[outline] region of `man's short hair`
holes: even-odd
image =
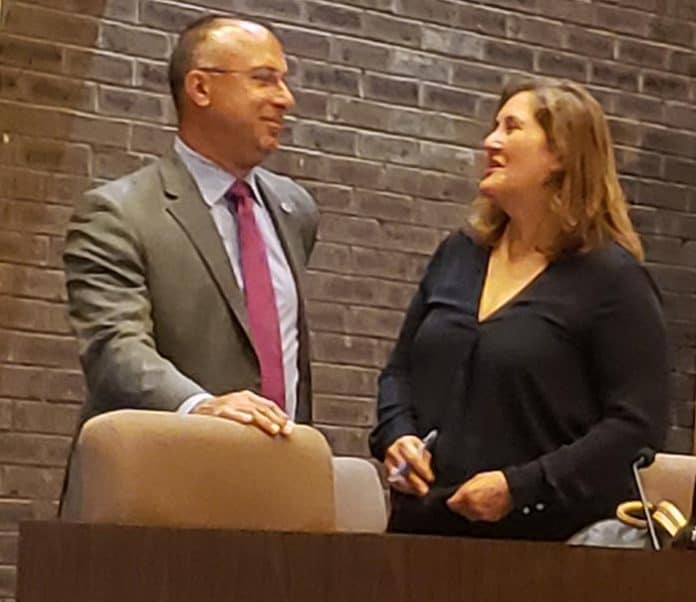
[[[222,14],[209,14],[192,21],[180,34],[179,38],[170,58],[168,71],[171,94],[178,114],[181,113],[185,77],[188,71],[195,67],[194,63],[196,51],[202,43],[206,41],[210,32],[216,29],[223,21],[245,20],[234,16]],[[269,24],[254,20],[255,23],[267,29],[273,33],[273,29]]]

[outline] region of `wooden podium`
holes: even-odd
[[[54,521],[23,523],[20,528],[18,575],[18,602],[433,602],[465,601],[470,602],[640,602],[685,602],[693,599],[696,591],[696,552],[615,550],[567,547],[562,544],[393,535],[326,534],[179,529],[77,524]]]

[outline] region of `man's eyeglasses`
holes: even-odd
[[[239,74],[247,76],[252,80],[257,83],[264,86],[282,87],[287,85],[285,80],[285,76],[278,71],[268,68],[259,68],[248,70],[237,70],[218,67],[196,67],[191,70],[196,70],[213,73],[222,74]]]

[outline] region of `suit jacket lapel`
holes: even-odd
[[[246,307],[243,295],[237,283],[223,244],[207,206],[201,196],[192,177],[174,151],[170,151],[160,162],[160,170],[165,194],[173,201],[168,205],[167,210],[187,234],[189,239],[207,267],[211,276],[232,310],[250,340]]]

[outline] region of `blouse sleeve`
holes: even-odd
[[[658,292],[646,269],[632,260],[624,264],[604,285],[605,289],[593,310],[588,352],[589,362],[602,410],[602,417],[585,435],[575,441],[524,465],[507,467],[504,471],[516,507],[539,503],[564,507],[581,502],[585,504],[600,503],[621,483],[626,483],[632,463],[642,447],[661,448],[666,431],[668,407],[668,378],[666,338]]]
[[[371,454],[382,462],[389,446],[399,437],[410,434],[417,434],[416,418],[414,410],[410,374],[411,352],[413,341],[425,317],[427,308],[426,297],[429,281],[437,271],[446,248],[453,237],[448,237],[440,245],[431,259],[415,295],[410,304],[397,340],[386,366],[380,375],[378,382],[377,409],[377,424],[370,435],[369,442]]]

